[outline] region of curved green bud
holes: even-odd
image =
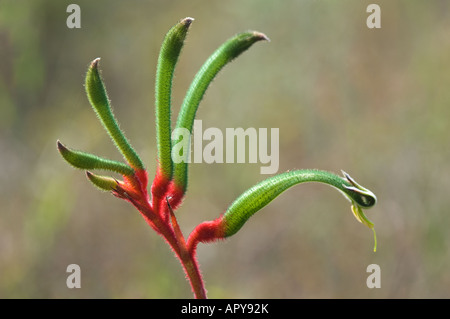
[[[374,225],[363,213],[362,208],[369,208],[376,204],[376,197],[372,192],[356,183],[348,174],[344,173],[345,178],[340,177],[332,173],[318,170],[297,170],[280,174],[267,179],[254,186],[245,192],[232,203],[223,216],[222,220],[222,224],[224,228],[224,237],[229,237],[236,233],[252,215],[268,204],[280,194],[294,185],[306,182],[318,182],[327,184],[336,188],[352,203],[352,212],[358,220],[373,230]],[[376,247],[376,236],[375,238],[375,249]]]
[[[71,150],[66,147],[61,143],[57,140],[57,146],[60,153],[67,162],[73,166],[77,168],[84,169],[98,169],[111,171],[119,173],[123,175],[133,176],[135,172],[132,168],[125,164],[115,161],[102,158],[92,154],[79,151]]]
[[[182,20],[170,29],[165,38],[161,47],[157,67],[155,90],[156,116],[156,131],[158,155],[158,163],[161,172],[168,181],[172,178],[173,170],[173,164],[171,154],[171,95],[172,81],[175,67],[186,37],[188,29],[194,19],[188,17]]]
[[[97,187],[102,190],[109,191],[114,191],[119,183],[114,179],[109,177],[97,175],[92,173],[88,170],[86,173],[88,179]]]
[[[85,85],[86,90],[89,101],[103,125],[123,156],[132,167],[136,169],[144,169],[144,165],[139,157],[126,138],[123,132],[121,131],[112,111],[107,93],[98,69],[98,64],[101,58],[97,58],[91,62],[91,63],[86,76]]]
[[[176,129],[188,129],[192,134],[192,129],[195,117],[199,104],[211,82],[223,67],[245,51],[256,42],[262,40],[269,40],[265,35],[259,32],[251,31],[238,34],[227,41],[222,45],[208,58],[194,78],[188,90],[180,110],[177,120]],[[175,184],[185,192],[187,185],[187,160],[189,152],[185,152],[186,160],[174,164],[174,178]]]

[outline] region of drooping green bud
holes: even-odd
[[[291,187],[298,184],[306,182],[318,182],[327,184],[336,188],[352,203],[352,212],[358,220],[373,230],[373,224],[363,213],[362,208],[369,208],[376,204],[376,197],[372,192],[356,183],[348,174],[344,173],[345,178],[340,177],[332,173],[318,170],[296,170],[271,177],[257,184],[245,192],[232,203],[225,213],[222,220],[222,224],[224,228],[224,237],[228,237],[238,232],[248,219],[255,213],[267,205],[280,194]],[[376,236],[375,238],[375,250],[376,248]]]

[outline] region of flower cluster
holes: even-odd
[[[355,182],[346,172],[343,178],[329,172],[317,170],[297,170],[273,176],[252,187],[235,200],[226,211],[215,220],[203,222],[196,227],[186,240],[180,229],[174,211],[179,208],[186,194],[188,177],[188,161],[172,161],[171,93],[174,70],[193,18],[185,18],[170,29],[162,44],[158,61],[155,92],[156,130],[158,161],[155,177],[148,192],[148,173],[142,161],[120,128],[112,110],[102,78],[99,71],[99,58],[92,61],[87,72],[85,86],[88,99],[103,126],[122,155],[126,163],[105,159],[92,154],[67,148],[58,140],[57,147],[63,158],[74,167],[85,170],[88,178],[95,186],[131,203],[141,214],[150,226],[166,240],[179,259],[186,273],[196,298],[206,298],[206,292],[196,258],[196,248],[199,242],[209,242],[228,237],[238,232],[251,216],[268,204],[275,198],[290,187],[305,182],[321,182],[339,189],[352,204],[352,210],[358,221],[373,229],[373,223],[368,220],[361,209],[373,206],[377,200],[373,193]],[[250,31],[237,34],[219,47],[207,60],[196,75],[186,94],[177,119],[176,128],[188,129],[191,133],[199,104],[211,82],[222,68],[257,42],[269,39],[260,32]],[[93,170],[109,171],[122,175],[122,180],[93,173]]]

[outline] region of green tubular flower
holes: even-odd
[[[187,92],[179,113],[177,120],[176,129],[182,128],[187,129],[192,133],[193,124],[199,104],[211,82],[223,67],[241,54],[258,41],[265,40],[269,40],[263,33],[252,31],[240,33],[228,40],[222,45],[208,58],[194,78]],[[187,158],[188,154],[183,154],[186,156],[186,160],[174,164],[174,181],[178,189],[181,189],[183,193],[187,190]]]
[[[171,154],[171,94],[172,82],[174,71],[176,65],[186,37],[188,29],[194,19],[188,17],[182,20],[170,29],[165,38],[162,44],[158,60],[156,77],[155,92],[156,129],[158,156],[159,173],[164,175],[165,180],[170,181],[173,173],[173,166]]]
[[[99,119],[117,147],[129,164],[135,169],[144,169],[144,165],[139,157],[126,138],[123,132],[121,131],[112,111],[105,87],[98,70],[98,64],[101,58],[97,58],[91,62],[91,63],[86,76],[85,85],[88,98]]]
[[[130,176],[134,175],[134,170],[129,166],[123,163],[115,161],[102,158],[92,154],[74,150],[70,150],[57,140],[57,146],[60,153],[67,162],[73,166],[77,168],[88,170],[98,169],[111,171],[119,173],[123,175]]]
[[[267,205],[280,194],[294,185],[307,182],[318,182],[327,184],[339,190],[352,204],[352,211],[357,220],[374,230],[374,225],[364,214],[362,208],[369,208],[376,204],[376,197],[372,192],[356,183],[348,174],[344,173],[345,178],[340,177],[332,173],[318,170],[296,170],[274,176],[263,181],[254,186],[245,192],[233,202],[222,217],[221,227],[223,227],[223,231],[224,237],[228,237],[238,232],[248,219],[255,213]],[[376,247],[376,236],[374,231],[375,242],[375,251]]]
[[[102,176],[94,174],[91,172],[87,171],[86,174],[89,180],[96,186],[100,189],[102,190],[109,191],[115,191],[118,185],[118,181],[110,177]]]

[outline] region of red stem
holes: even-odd
[[[168,223],[162,223],[158,218],[154,225],[159,229],[161,234],[175,252],[182,265],[185,272],[189,280],[192,289],[196,299],[206,299],[207,297],[203,281],[195,254],[191,254],[188,249],[185,239],[178,226],[175,215],[171,214],[172,225],[173,229]]]
[[[153,228],[162,236],[173,250],[180,261],[186,274],[196,299],[206,299],[207,297],[203,281],[195,255],[195,251],[189,251],[189,250],[184,237],[179,227],[175,216],[167,200],[167,206],[170,212],[171,225],[168,219],[164,217],[163,210],[166,205],[162,205],[162,201],[160,201],[158,208],[161,212],[155,212],[150,203],[145,196],[140,196],[137,198],[131,197],[125,198],[129,201],[136,207],[147,222]]]

